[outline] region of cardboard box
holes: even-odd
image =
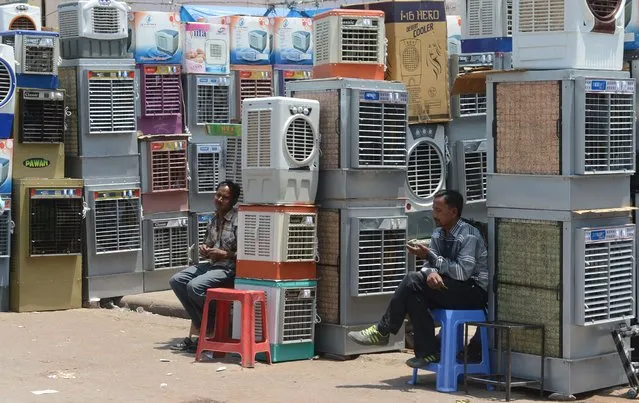
[[[371,3],[343,6],[347,8],[380,10],[385,12],[385,28],[388,45],[387,67],[385,79],[403,81],[409,95],[409,109],[408,116],[409,124],[443,122],[450,121],[450,107],[447,38],[447,24],[444,1],[391,0]]]
[[[0,194],[12,194],[12,182],[13,148],[13,139],[9,139],[5,140],[0,140]]]
[[[300,65],[313,65],[313,57],[312,18],[298,18],[276,17],[272,19],[273,25],[273,47],[272,58],[273,64]]]
[[[230,63],[238,65],[269,65],[270,61],[272,45],[272,25],[269,18],[265,17],[243,16],[231,16],[229,20],[231,40]]]
[[[187,22],[182,25],[181,35],[184,41],[183,46],[184,57],[183,62],[184,73],[193,73],[228,74],[230,70],[229,64],[230,46],[229,26],[220,24],[198,23]]]
[[[154,12],[139,11],[134,12],[133,27],[133,40],[132,46],[134,50],[134,57],[137,64],[181,64],[183,60],[182,40],[180,38],[181,25],[179,18],[179,13],[171,12]]]

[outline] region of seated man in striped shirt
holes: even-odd
[[[437,228],[432,235],[430,248],[423,244],[407,245],[410,252],[426,260],[423,268],[419,271],[409,273],[398,287],[393,296],[386,312],[378,324],[358,332],[349,332],[348,337],[360,345],[386,345],[389,341],[389,333],[397,334],[403,324],[404,318],[408,313],[413,326],[415,356],[406,362],[411,368],[420,368],[432,362],[438,362],[440,358],[439,347],[435,334],[434,320],[427,310],[436,308],[466,310],[485,309],[488,297],[488,285],[487,250],[482,234],[478,229],[461,219],[461,214],[464,203],[463,197],[459,192],[452,190],[443,190],[434,195],[433,216]]]

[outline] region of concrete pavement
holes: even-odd
[[[188,315],[171,289],[167,291],[164,291],[125,296],[118,302],[119,307],[128,308],[135,311],[139,307],[143,308],[145,311],[160,315],[165,316],[189,319]]]

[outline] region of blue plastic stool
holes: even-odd
[[[452,310],[436,309],[431,311],[432,318],[441,324],[441,358],[439,363],[432,363],[420,369],[436,372],[436,390],[440,392],[457,392],[458,378],[464,373],[464,364],[457,362],[456,356],[459,351],[463,351],[464,336],[463,338],[464,323],[474,321],[478,322],[485,321],[486,317],[483,310]],[[469,363],[467,369],[467,374],[490,374],[490,368],[488,347],[489,341],[487,328],[481,328],[482,359],[480,363],[473,364]],[[411,381],[407,382],[411,385],[417,384],[417,377],[418,369],[414,369]]]

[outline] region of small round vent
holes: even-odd
[[[5,104],[8,100],[8,99],[12,94],[13,86],[12,79],[12,75],[4,61],[0,62],[0,106]]]
[[[441,154],[430,141],[421,141],[410,150],[408,158],[407,177],[409,187],[414,196],[420,199],[427,199],[432,197],[440,188],[443,182],[443,159]]]
[[[23,16],[19,17],[17,17],[10,25],[9,30],[36,30],[36,26],[34,22],[30,18]]]
[[[594,16],[598,19],[603,21],[607,21],[614,17],[614,16],[622,5],[624,0],[587,0],[588,7]]]
[[[299,116],[292,119],[288,125],[286,131],[286,148],[289,155],[297,164],[304,164],[308,163],[314,153],[315,143],[315,134],[310,122],[307,118]]]

